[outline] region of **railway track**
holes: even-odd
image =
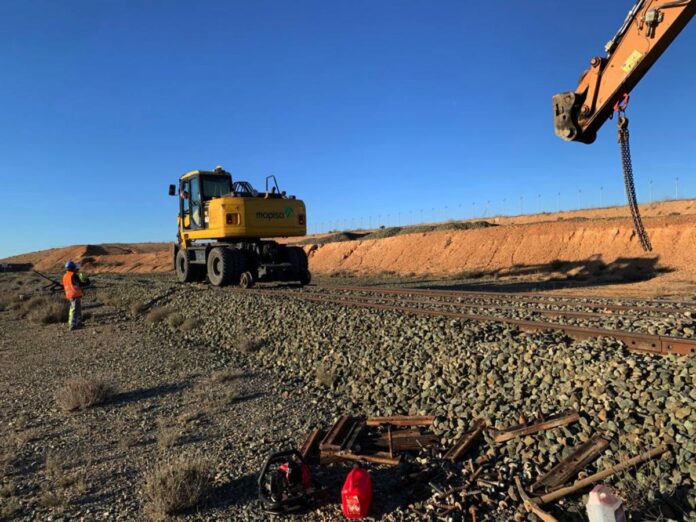
[[[497,322],[514,325],[523,331],[560,330],[575,340],[599,337],[611,337],[623,342],[630,351],[666,355],[670,354],[687,355],[696,354],[696,339],[626,330],[625,326],[639,321],[659,323],[675,315],[681,315],[688,321],[692,321],[690,315],[695,305],[680,301],[666,301],[667,307],[652,306],[662,302],[654,300],[616,300],[593,297],[548,296],[531,294],[506,294],[491,292],[467,292],[423,289],[320,285],[298,288],[253,289],[253,293],[276,296],[280,295],[309,302],[361,308],[367,308],[411,314],[464,320]],[[609,317],[618,325],[611,328],[595,324],[605,322]]]

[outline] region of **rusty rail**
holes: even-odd
[[[281,295],[312,302],[325,303],[343,306],[374,309],[434,317],[445,317],[460,320],[494,322],[516,326],[523,331],[539,331],[554,330],[561,331],[573,339],[580,340],[601,337],[607,337],[616,339],[624,343],[629,350],[635,352],[662,355],[691,355],[696,354],[696,340],[638,333],[607,329],[568,325],[538,321],[515,319],[488,315],[464,313],[368,302],[361,300],[338,298],[327,296],[309,295],[303,292],[289,292],[261,289],[256,289],[254,293],[265,295]]]
[[[605,310],[617,312],[626,312],[631,311],[641,313],[649,312],[662,314],[677,313],[683,313],[685,309],[659,307],[583,302],[583,299],[591,300],[612,299],[595,296],[555,296],[539,294],[522,293],[508,294],[500,292],[488,292],[441,290],[413,288],[381,288],[377,287],[320,285],[309,289],[362,293],[406,296],[410,295],[452,300],[459,299],[458,303],[450,301],[448,303],[465,306],[473,306],[462,303],[460,299],[506,299],[514,302],[563,306],[573,306]],[[645,303],[669,304],[696,307],[696,302],[692,303],[679,301],[670,301],[646,300]],[[641,301],[631,297],[630,301]]]
[[[586,300],[614,300],[618,298],[584,295],[552,295],[544,293],[522,292],[511,294],[502,292],[465,290],[452,290],[421,288],[394,287],[357,286],[341,285],[316,285],[310,288],[330,290],[353,291],[390,294],[403,295],[412,294],[433,297],[446,297],[451,298],[474,297],[512,298],[522,301],[552,301],[565,300],[569,301]],[[696,301],[692,302],[667,299],[623,298],[626,300],[648,304],[658,304],[662,306],[666,304],[689,307],[696,307]],[[646,309],[642,306],[620,305],[609,305],[619,310],[636,309]],[[674,307],[671,311],[683,311]],[[605,306],[599,304],[595,306]]]

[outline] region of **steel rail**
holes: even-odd
[[[583,306],[589,308],[599,308],[608,310],[619,311],[654,312],[663,313],[682,313],[686,310],[679,308],[661,308],[642,306],[596,303],[572,302],[584,299],[591,299],[598,300],[604,298],[598,297],[546,296],[531,294],[513,294],[497,292],[483,292],[403,288],[387,287],[383,288],[375,287],[351,286],[318,285],[312,288],[330,291],[334,290],[355,292],[376,293],[395,295],[417,295],[453,299],[489,298],[506,299],[515,302],[529,302],[536,303],[540,302],[564,306],[555,300],[565,300],[569,306]],[[679,304],[691,306],[696,310],[696,303],[678,302],[670,302],[670,304]]]
[[[619,331],[615,330],[567,325],[537,321],[524,320],[477,314],[471,314],[376,303],[351,299],[338,299],[326,296],[309,295],[303,292],[292,292],[263,289],[255,289],[251,292],[259,295],[274,296],[284,296],[311,302],[337,305],[342,306],[390,311],[434,317],[443,317],[460,320],[467,320],[481,322],[494,322],[516,326],[523,331],[539,331],[552,330],[561,331],[575,340],[581,340],[599,337],[607,337],[616,339],[624,343],[629,350],[634,352],[665,355],[691,355],[696,354],[696,340],[692,340],[663,336]]]
[[[570,310],[564,310],[533,308],[523,308],[525,301],[517,301],[521,306],[515,306],[492,303],[477,303],[458,300],[424,300],[404,298],[399,301],[414,304],[445,306],[450,306],[462,308],[494,308],[511,311],[520,311],[524,310],[533,313],[550,316],[561,316],[594,319],[602,319],[614,317],[643,318],[636,314],[644,313],[665,315],[676,312],[670,309],[627,307],[616,307],[618,314],[606,312],[593,312]],[[565,306],[607,310],[611,307],[581,303],[530,303],[533,304],[551,306]],[[359,295],[355,297],[380,299],[379,297]],[[512,295],[512,302],[516,301]],[[320,295],[320,292],[315,292]]]

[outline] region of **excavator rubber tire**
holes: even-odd
[[[215,286],[224,286],[238,283],[242,272],[244,269],[244,256],[239,250],[227,247],[216,247],[211,250],[208,256],[207,265],[207,270],[208,280]]]
[[[175,270],[178,281],[184,283],[188,283],[200,281],[204,278],[205,274],[202,266],[191,264],[185,251],[180,249],[177,252],[175,259]]]
[[[308,260],[306,252],[300,247],[294,247],[286,247],[285,255],[287,260],[293,266],[294,279],[298,280],[301,284],[308,284],[311,277],[308,268]]]

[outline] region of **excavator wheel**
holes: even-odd
[[[208,256],[207,267],[208,280],[215,286],[224,286],[232,284],[237,284],[244,269],[244,255],[238,250],[233,248],[223,247],[216,247],[211,250]]]
[[[287,247],[285,254],[288,261],[293,266],[294,278],[299,281],[303,286],[309,283],[312,278],[308,269],[308,261],[306,252],[300,247]]]
[[[239,265],[239,259],[242,253],[232,248],[222,247],[217,247],[212,249],[208,255],[208,281],[215,286],[225,286],[235,284],[239,279],[239,275],[241,271]]]
[[[202,281],[205,276],[205,273],[202,266],[190,263],[186,251],[179,249],[177,252],[175,259],[175,270],[178,281],[184,283],[188,283]]]

